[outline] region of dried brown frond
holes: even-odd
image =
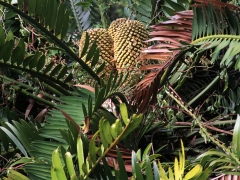
[[[192,28],[193,11],[189,10],[176,13],[177,14],[171,17],[170,16],[170,20],[151,26],[150,39],[146,41],[154,44],[146,49],[142,50],[141,55],[141,59],[147,59],[156,60],[160,64],[148,65],[141,66],[141,70],[146,70],[150,71],[136,86],[132,100],[134,104],[138,106],[138,112],[144,112],[150,104],[155,103],[158,91],[161,87],[160,83],[162,76],[165,71],[171,64],[175,58],[181,51],[180,49],[183,47],[181,42],[189,43],[191,42]]]
[[[230,175],[222,174],[214,178],[210,179],[211,180],[240,180],[240,176],[234,175]]]

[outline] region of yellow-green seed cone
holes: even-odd
[[[121,18],[117,19],[111,23],[108,29],[109,36],[110,35],[112,38],[113,40],[115,36],[115,34],[117,31],[120,26],[121,28],[121,25],[125,23],[127,20],[126,18]]]
[[[137,84],[140,80],[141,78],[141,74],[142,74],[139,69],[143,64],[143,62],[145,62],[140,59],[140,52],[142,49],[147,47],[147,43],[145,42],[148,38],[148,33],[146,29],[143,24],[139,21],[135,20],[126,20],[125,22],[121,22],[116,31],[114,34],[114,59],[116,63],[116,67],[119,72],[123,72],[124,74],[129,73],[129,75],[126,81],[123,86],[124,88],[128,88],[132,87]]]
[[[116,67],[119,69],[132,69],[140,67],[143,63],[139,60],[140,52],[142,49],[147,47],[147,44],[143,41],[146,41],[148,37],[148,34],[146,29],[142,23],[136,20],[128,20],[120,25],[114,36],[114,58],[116,62]]]
[[[100,52],[100,58],[98,63],[96,67],[100,67],[100,65],[104,62],[106,63],[103,74],[104,73],[110,73],[114,68],[115,70],[115,64],[113,61],[113,40],[106,29],[100,28],[95,28],[87,30],[83,33],[81,39],[79,43],[79,55],[81,55],[84,45],[86,37],[86,33],[88,33],[89,37],[89,46],[90,48],[93,43],[95,40],[98,48],[99,48]],[[91,62],[92,61],[88,62],[88,63],[90,67]],[[84,61],[84,59],[87,57],[82,57]]]

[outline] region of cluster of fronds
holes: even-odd
[[[149,59],[158,60],[159,64],[146,65],[139,68],[142,70],[151,70],[151,72],[146,75],[143,80],[138,83],[135,89],[135,93],[132,101],[139,103],[139,112],[145,111],[147,106],[156,102],[156,96],[159,91],[159,87],[163,85],[166,82],[167,78],[171,72],[171,67],[176,64],[176,57],[181,56],[181,48],[184,47],[182,43],[190,43],[191,41],[192,23],[193,13],[190,9],[189,11],[179,12],[174,16],[170,17],[170,20],[151,26],[152,30],[150,34],[151,39],[147,41],[155,43],[155,44],[144,50],[143,49],[141,58],[145,59]]]

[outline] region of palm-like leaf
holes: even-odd
[[[0,31],[1,40],[0,44],[2,45],[0,49],[1,53],[1,56],[0,65],[3,66],[9,67],[11,69],[17,70],[26,72],[33,76],[37,77],[42,81],[47,84],[52,86],[53,88],[58,89],[61,93],[65,94],[69,94],[65,89],[69,88],[67,84],[66,83],[72,80],[72,73],[68,74],[67,71],[68,69],[66,65],[65,67],[60,64],[55,67],[54,68],[54,63],[50,63],[49,65],[45,66],[46,57],[39,52],[34,53],[36,54],[29,55],[25,58],[25,45],[23,39],[19,40],[17,45],[14,48],[14,40],[13,33],[9,32],[5,40],[5,33],[1,26]],[[8,49],[7,51],[5,50]]]
[[[40,130],[42,136],[46,138],[50,138],[61,142],[63,141],[64,142],[61,135],[60,130],[64,130],[68,129],[68,126],[66,122],[64,117],[60,111],[56,109],[54,109],[50,111],[49,115],[47,115],[47,121],[46,119],[47,124],[41,129]],[[72,117],[77,124],[82,125],[84,124],[85,117],[84,116],[82,108],[83,103],[86,107],[88,102],[88,97],[64,96],[60,98],[60,99],[63,104],[58,104],[56,107],[59,109],[64,110],[68,115]]]
[[[213,149],[200,155],[196,160],[197,161],[199,161],[201,159],[202,162],[208,162],[205,164],[209,167],[214,167],[214,168],[217,173],[233,175],[240,175],[238,166],[239,162],[237,162],[240,155],[239,146],[239,140],[240,136],[239,132],[240,126],[240,117],[238,114],[236,121],[234,129],[232,143],[231,150],[232,154],[227,154],[217,150]],[[235,157],[236,155],[236,159]]]
[[[157,91],[162,87],[170,76],[170,73],[178,62],[181,60],[183,54],[187,52],[193,53],[193,58],[196,64],[200,59],[204,52],[211,49],[213,51],[211,59],[211,63],[216,63],[220,57],[220,66],[223,71],[224,67],[228,68],[234,65],[236,70],[240,68],[239,51],[238,46],[239,42],[238,38],[239,30],[239,15],[235,12],[238,8],[235,6],[213,0],[211,5],[206,2],[200,1],[203,5],[197,4],[194,11],[188,11],[177,13],[178,14],[169,18],[172,19],[162,23],[160,23],[160,28],[156,25],[154,28],[162,31],[150,32],[154,36],[148,41],[157,41],[158,44],[152,46],[142,52],[142,57],[146,59],[155,59],[168,62],[158,65],[153,65],[140,67],[143,70],[152,70],[145,77],[136,87],[135,93],[132,99],[139,104],[139,111],[145,111],[148,104],[155,103]],[[189,102],[191,104],[195,104],[218,82],[220,77],[218,75],[202,92]],[[182,72],[176,72],[174,79],[171,79],[171,83],[177,82],[177,76],[182,76]],[[182,65],[179,70],[184,71],[186,67]],[[196,51],[191,47],[196,47],[198,51]],[[185,77],[180,80],[185,81]],[[183,44],[183,42],[188,44],[189,45]]]
[[[60,3],[55,0],[51,1],[46,0],[42,1],[33,0],[31,1],[24,1],[18,1],[18,8],[4,1],[0,1],[1,5],[13,11],[21,16],[25,20],[29,23],[40,33],[44,36],[51,42],[52,42],[71,57],[71,58],[79,63],[83,68],[85,70],[96,80],[100,82],[99,78],[88,65],[85,64],[83,60],[82,60],[65,44],[57,37],[64,38],[68,30],[69,12],[65,4],[66,3]],[[13,47],[11,39],[12,37],[10,36],[5,46],[1,46],[13,50]],[[8,61],[11,51],[5,55],[5,62]],[[27,10],[28,14],[25,13]],[[23,7],[23,12],[22,10]],[[5,38],[0,38],[3,39]]]
[[[215,2],[220,7],[220,10],[216,10],[215,6],[205,4],[201,9],[197,7],[194,11],[193,32],[192,36],[193,40],[191,44],[196,46],[200,46],[198,51],[205,51],[209,49],[214,49],[212,55],[211,63],[215,63],[220,56],[224,56],[221,59],[220,64],[222,68],[226,67],[230,67],[230,66],[235,64],[235,68],[236,70],[240,69],[240,60],[238,57],[240,51],[237,47],[239,46],[239,41],[238,37],[240,33],[239,16],[237,12],[235,12],[238,7],[230,6],[221,7],[221,3],[218,4]],[[204,16],[207,18],[200,18],[200,16]],[[230,10],[231,7],[234,7],[234,9]]]
[[[193,11],[185,11],[183,12],[179,12],[174,16],[170,17],[171,20],[166,21],[153,26],[152,27],[153,30],[149,33],[151,38],[148,42],[155,42],[155,44],[151,46],[147,49],[142,51],[142,59],[153,59],[162,63],[158,64],[141,66],[141,70],[153,70],[145,76],[143,80],[138,83],[135,89],[135,93],[133,99],[136,102],[140,103],[139,112],[145,111],[149,103],[154,103],[157,95],[158,89],[160,87],[165,83],[172,69],[177,62],[173,61],[183,54],[179,53],[182,52],[178,49],[184,47],[180,42],[191,43],[191,23],[193,16]]]
[[[83,7],[81,7],[78,3],[82,2],[80,1],[82,0],[70,0],[71,6],[76,22],[78,29],[79,33],[80,32],[87,30],[91,25],[90,14],[90,10],[84,10]]]
[[[147,26],[153,21],[154,13],[153,8],[154,10],[155,5],[155,1],[151,1],[137,0],[130,0],[132,1],[128,1],[129,5],[129,8],[125,7],[124,12],[125,10],[125,14],[129,17],[134,17],[132,18],[136,19],[141,22]]]
[[[7,128],[11,130],[11,134],[4,135],[3,138],[9,140],[13,140],[17,147],[27,156],[26,152],[32,157],[34,158],[34,162],[25,165],[23,168],[31,178],[43,179],[47,179],[50,177],[51,157],[52,151],[60,145],[63,147],[61,152],[64,152],[64,149],[69,149],[71,153],[75,154],[77,151],[76,143],[79,132],[79,125],[87,124],[85,128],[90,125],[87,122],[90,116],[92,122],[90,127],[93,132],[97,131],[99,123],[100,119],[106,118],[111,124],[115,122],[116,117],[100,107],[106,99],[114,96],[118,96],[123,101],[127,102],[125,98],[121,93],[117,91],[119,86],[124,80],[121,74],[119,78],[117,74],[115,75],[110,75],[110,78],[106,85],[102,83],[102,87],[100,90],[96,84],[94,92],[97,94],[95,99],[94,94],[87,91],[76,88],[74,92],[71,93],[76,95],[74,96],[61,96],[58,100],[60,103],[54,106],[58,109],[52,109],[46,117],[46,124],[38,130],[33,126],[32,128],[25,131],[23,126],[18,125],[19,123],[12,122],[15,124],[5,123]],[[133,129],[137,127],[136,123],[140,123],[141,119],[136,118],[134,122],[130,126],[126,128],[125,135],[129,134]],[[114,149],[109,148],[107,155],[116,154]],[[36,138],[29,139],[31,133],[36,134]],[[26,125],[28,124],[24,121],[20,121]],[[3,139],[5,144],[9,142]],[[43,169],[38,170],[40,165]],[[51,141],[47,141],[44,139],[51,139]],[[84,148],[89,145],[84,144]],[[88,142],[85,138],[84,143]],[[21,136],[19,134],[24,131]],[[65,118],[69,119],[66,122]],[[110,161],[106,160],[109,164]],[[98,169],[98,166],[94,167]],[[17,126],[17,129],[14,127]]]
[[[3,123],[3,127],[1,127],[1,140],[7,143],[3,143],[7,152],[8,149],[8,143],[12,141],[22,152],[26,156],[30,155],[35,160],[29,164],[26,164],[23,169],[26,171],[31,178],[44,179],[49,179],[50,175],[50,171],[51,157],[52,151],[60,145],[67,149],[71,143],[69,143],[70,136],[67,138],[62,138],[62,133],[64,136],[70,127],[72,133],[74,133],[76,128],[75,126],[69,126],[65,119],[65,118],[59,110],[54,109],[49,112],[46,118],[46,124],[42,128],[38,129],[31,123],[28,123],[22,120],[20,122],[12,121],[12,124],[7,122]],[[60,99],[61,104],[57,105],[59,109],[63,109],[67,114],[71,115],[75,122],[80,125],[84,123],[85,118],[82,110],[83,104],[87,107],[88,99],[88,95],[83,92],[77,89],[75,93],[79,95],[77,96],[70,97],[62,96]],[[50,141],[43,140],[47,138],[52,140]],[[41,166],[41,170],[38,170],[39,166]],[[70,149],[73,149],[72,145]],[[7,116],[10,117],[10,115]]]
[[[123,123],[118,119],[113,122],[114,126],[109,124],[109,120],[104,117],[103,116],[99,122],[98,131],[93,135],[89,143],[88,153],[86,158],[86,153],[84,153],[84,149],[82,137],[81,135],[78,135],[77,142],[77,152],[76,150],[78,161],[79,175],[81,179],[87,179],[91,175],[98,177],[98,174],[102,175],[101,172],[95,170],[96,169],[98,170],[98,165],[99,167],[101,161],[107,156],[111,156],[111,151],[121,140],[126,138],[129,134],[135,130],[141,122],[143,117],[141,113],[140,115],[133,114],[129,119],[127,110],[125,104],[119,105],[122,107],[120,111],[122,118]],[[52,156],[53,168],[51,172],[52,176],[61,177],[60,174],[65,174],[62,166],[60,162],[60,158],[58,149],[54,151]],[[68,166],[68,170],[71,175],[74,171],[73,166]],[[70,156],[66,156],[66,161],[70,159],[73,158]],[[148,150],[151,148],[149,146]],[[111,177],[113,175],[110,173]],[[72,164],[72,162],[69,163]],[[115,156],[116,158],[116,153]]]
[[[173,16],[176,12],[185,11],[183,10],[188,10],[190,7],[190,2],[187,0],[165,0],[162,6],[162,11],[165,17],[169,17]]]
[[[0,138],[3,146],[6,152],[7,151],[8,152],[10,146],[13,146],[9,143],[14,143],[25,156],[28,156],[27,152],[31,155],[30,151],[32,150],[31,143],[34,140],[42,140],[42,138],[39,134],[39,130],[35,127],[33,123],[28,123],[25,121],[14,118],[14,112],[12,112],[7,108],[5,108],[5,112],[3,116],[7,119],[11,119],[11,121],[2,123],[1,130],[1,136]]]

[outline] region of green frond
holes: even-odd
[[[51,165],[46,162],[45,162],[42,160],[38,161],[33,162],[35,163],[27,163],[23,168],[27,173],[30,179],[37,179],[42,180],[51,179],[51,175],[50,173],[51,169]]]
[[[212,54],[211,63],[215,63],[221,57],[220,63],[221,67],[229,67],[235,64],[235,68],[236,70],[240,69],[240,61],[239,57],[240,49],[239,51],[240,39],[239,37],[240,33],[240,27],[239,23],[240,18],[237,12],[230,10],[227,6],[223,9],[218,10],[214,8],[210,3],[208,6],[197,7],[194,9],[194,13],[192,35],[193,40],[191,44],[198,47],[198,50],[195,52],[202,52],[211,49],[213,50]]]
[[[109,119],[104,117],[100,118],[98,129],[89,142],[89,145],[86,153],[84,144],[83,135],[79,135],[75,134],[75,139],[77,139],[77,142],[74,142],[77,144],[76,153],[78,161],[79,177],[85,179],[92,176],[93,172],[95,177],[107,176],[104,173],[105,170],[109,177],[112,177],[112,173],[107,164],[105,157],[108,157],[108,153],[115,148],[118,143],[123,139],[124,139],[132,132],[136,129],[141,122],[143,117],[142,114],[138,115],[135,114],[128,118],[128,113],[126,108],[121,108],[120,112],[122,117],[124,117],[124,120],[117,119],[116,118],[112,124],[109,123]],[[54,170],[57,177],[60,177],[60,174],[62,174],[62,168],[64,165],[59,166],[61,158],[57,147],[57,149],[53,151],[52,160],[52,166],[56,168]],[[69,155],[64,158],[64,162],[73,163],[72,156]],[[67,166],[68,170],[67,174],[70,173],[72,174],[75,170],[73,169],[73,165],[68,164]],[[147,159],[146,154],[148,153],[150,146],[144,153],[144,160]],[[100,164],[103,160],[104,168],[101,170]],[[151,160],[158,156],[150,157]],[[96,143],[99,138],[102,140]],[[141,168],[139,165],[139,173]],[[120,163],[121,159],[119,159]],[[118,157],[120,158],[119,154]],[[124,123],[121,122],[124,121]],[[56,170],[59,169],[59,171]]]
[[[129,17],[132,17],[132,19],[136,19],[141,22],[146,26],[149,26],[152,21],[153,17],[153,14],[152,9],[154,5],[151,3],[153,3],[152,1],[136,0],[130,0],[128,1],[129,5],[129,8],[125,7],[124,12],[125,10],[125,14]]]
[[[51,42],[52,42],[68,55],[74,60],[78,62],[83,68],[85,70],[96,80],[100,82],[100,80],[97,74],[83,61],[66,45],[60,39],[64,38],[66,34],[68,29],[69,15],[69,10],[64,2],[60,3],[55,0],[51,1],[46,0],[40,1],[34,0],[28,5],[24,5],[24,1],[19,1],[18,8],[4,1],[0,1],[0,5],[1,5],[13,11],[21,16],[25,20],[35,28],[37,32],[41,33],[45,37]],[[4,58],[6,62],[11,53],[13,47],[12,42],[10,38],[6,43],[6,45],[1,48],[12,47],[10,53],[3,53],[5,57]],[[22,11],[22,7],[28,8],[28,15]],[[66,80],[71,81],[70,77]]]
[[[90,7],[91,19],[93,24],[99,25],[105,28],[107,28],[107,21],[105,16],[104,18],[104,13],[105,15],[107,10],[104,3],[105,2],[101,2],[97,3],[99,2],[95,0],[92,0],[91,3]]]
[[[62,139],[62,134],[61,136],[60,130],[67,130],[68,126],[65,120],[65,118],[59,110],[55,109],[54,109],[50,111],[49,115],[47,115],[46,123],[47,123],[44,127],[40,129],[41,135],[46,138],[50,138],[60,142],[64,142],[66,141]],[[56,108],[63,110],[79,125],[83,125],[85,119],[82,108],[83,103],[86,107],[88,102],[86,98],[82,97],[70,96],[64,96],[60,98],[61,104],[56,105]]]
[[[86,30],[91,26],[90,11],[89,9],[85,9],[84,11],[84,8],[80,5],[78,4],[83,1],[79,0],[70,0],[72,11],[74,15],[78,29],[79,32],[81,33],[81,32]]]
[[[69,19],[69,11],[67,8],[65,3],[59,3],[58,1],[54,0],[51,1],[47,0],[38,1],[36,0],[31,0],[33,1],[28,1],[28,4],[25,4],[25,1],[19,1],[18,4],[18,8],[21,9],[21,7],[27,8],[28,9],[24,9],[28,12],[28,16],[34,17],[38,17],[36,19],[39,23],[43,23],[44,27],[48,29],[50,31],[54,31],[54,35],[57,36],[61,36],[59,37],[64,38],[67,32],[68,25]]]
[[[2,118],[4,118],[8,119],[8,121],[2,122],[0,128],[0,132],[1,136],[0,137],[3,147],[6,152],[8,152],[10,148],[13,144],[13,142],[18,149],[26,156],[28,156],[28,152],[31,156],[31,149],[32,151],[31,142],[34,140],[42,140],[42,138],[39,134],[39,130],[35,127],[33,123],[29,122],[28,124],[26,121],[14,118],[14,112],[12,112],[6,107],[3,112]]]
[[[162,9],[162,11],[165,16],[165,17],[169,17],[175,15],[176,12],[184,11],[185,10],[189,10],[190,6],[190,1],[188,0],[165,0],[161,7]]]

